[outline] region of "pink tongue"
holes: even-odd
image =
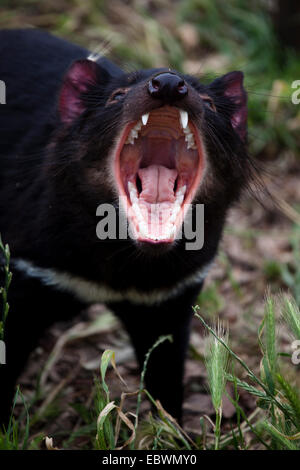
[[[174,191],[174,187],[175,181],[178,175],[177,170],[173,169],[169,169],[163,166],[159,165],[151,165],[138,171],[138,174],[141,180],[142,186],[142,191],[138,200],[153,204],[164,202],[169,202],[173,203],[175,200]]]

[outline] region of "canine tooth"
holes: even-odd
[[[182,194],[181,196],[180,194],[178,198],[176,198],[176,203],[179,203],[180,207],[181,206],[184,199],[184,195]]]
[[[147,124],[149,117],[149,113],[142,115],[142,122],[144,126]]]
[[[137,192],[137,191],[134,185],[131,181],[128,181],[128,191],[130,192],[132,191]]]
[[[138,136],[138,131],[133,128],[131,131],[131,135],[133,138],[137,138]]]
[[[179,207],[181,206],[184,199],[185,192],[186,188],[186,186],[185,185],[182,189],[178,190],[176,194],[175,205],[179,205]]]
[[[132,204],[137,203],[138,203],[138,200],[137,193],[132,190],[130,192],[130,199],[132,203]]]
[[[176,194],[175,205],[178,204],[179,204],[180,207],[183,201],[184,197],[184,195],[185,194],[182,190],[178,190]]]
[[[186,185],[183,186],[177,190],[176,195],[176,199],[178,195],[182,195],[182,194],[184,195],[186,191]]]
[[[185,129],[187,127],[188,123],[188,114],[187,112],[183,110],[179,110],[180,112],[180,120],[182,128]]]
[[[138,199],[137,196],[137,192],[135,188],[133,188],[128,192],[130,192],[130,196],[133,196],[136,200]]]

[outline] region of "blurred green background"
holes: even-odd
[[[265,160],[278,157],[281,151],[288,148],[295,152],[299,146],[300,106],[291,105],[292,82],[300,78],[300,43],[299,37],[300,8],[294,0],[284,2],[280,0],[255,0],[251,2],[244,0],[163,0],[112,0],[0,0],[0,27],[40,27],[91,49],[103,51],[126,69],[157,66],[170,66],[181,71],[198,75],[202,80],[236,69],[244,70],[249,98],[250,147],[253,154]]]

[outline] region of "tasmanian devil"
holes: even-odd
[[[141,366],[149,349],[161,335],[172,335],[173,342],[166,341],[152,353],[146,372],[146,386],[154,398],[160,400],[168,412],[180,419],[182,400],[182,381],[192,310],[208,270],[216,254],[227,212],[251,179],[254,169],[246,150],[247,128],[247,101],[242,72],[236,71],[214,79],[210,84],[204,84],[196,78],[168,68],[140,70],[128,74],[103,57],[90,55],[89,51],[44,32],[28,29],[0,31],[0,77],[6,88],[6,104],[0,105],[0,230],[3,240],[10,245],[13,278],[9,291],[10,310],[5,325],[6,364],[1,366],[0,406],[2,420],[7,419],[17,378],[45,329],[55,321],[69,319],[93,303],[104,302],[121,319],[130,337]],[[200,225],[191,217],[195,235],[203,229],[204,243],[194,249],[187,246],[188,239],[183,228],[188,214],[195,214],[200,203],[204,209],[204,218]],[[122,216],[129,224],[128,236],[119,236]],[[114,209],[117,220],[109,225],[106,219],[110,207]],[[3,268],[0,282],[4,282]]]

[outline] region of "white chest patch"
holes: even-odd
[[[42,268],[34,265],[29,261],[21,259],[15,259],[12,266],[21,271],[29,277],[39,279],[44,285],[54,287],[59,290],[68,292],[73,294],[80,300],[88,304],[95,303],[103,303],[129,301],[135,304],[140,304],[151,305],[156,304],[178,295],[187,287],[198,284],[204,280],[212,263],[207,264],[198,271],[169,288],[159,289],[153,289],[150,293],[132,288],[125,290],[116,290],[108,286],[73,275],[69,273],[46,268]]]

